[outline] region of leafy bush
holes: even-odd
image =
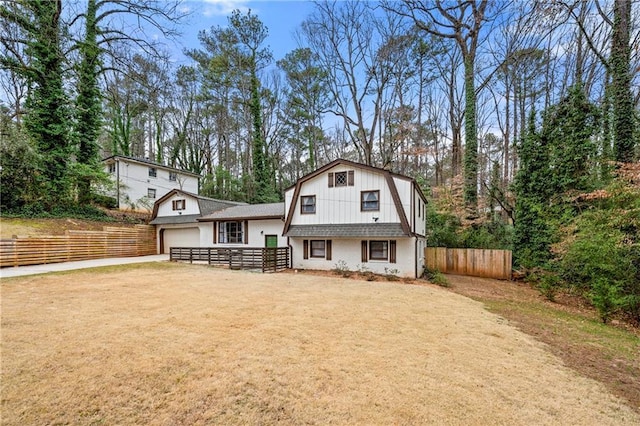
[[[451,286],[444,274],[437,270],[426,269],[424,273],[424,278],[425,278],[432,283],[438,285],[442,287],[447,287],[447,288]]]

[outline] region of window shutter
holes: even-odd
[[[334,173],[328,173],[328,187],[333,187],[334,185]]]
[[[309,257],[309,240],[303,240],[303,259],[308,259]]]
[[[172,200],[172,210],[175,210],[173,211],[177,210],[177,200]]]
[[[367,241],[362,241],[361,244],[361,260],[364,264],[365,263],[368,261],[368,245]]]
[[[326,260],[332,260],[332,241],[330,240],[326,240]]]
[[[186,199],[183,199],[182,202],[182,209],[185,210],[186,208]]]
[[[249,237],[248,228],[248,222],[249,221],[245,220],[243,225],[244,243],[245,245],[248,244],[248,235]]]
[[[389,243],[389,255],[390,263],[396,263],[396,240],[391,240]]]
[[[354,171],[352,170],[350,171],[348,171],[348,186],[354,186]]]
[[[213,224],[213,242],[215,245],[218,241],[218,223],[214,221]]]

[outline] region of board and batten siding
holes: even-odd
[[[170,216],[189,215],[200,214],[200,212],[197,199],[193,197],[188,196],[184,194],[179,194],[172,196],[166,200],[158,206],[158,212],[156,216],[161,217]],[[173,202],[178,200],[185,200],[185,210],[173,210]]]
[[[286,209],[288,213],[291,203],[296,203],[291,223],[298,225],[322,224],[372,223],[376,222],[383,223],[399,223],[400,219],[395,207],[391,192],[383,174],[363,169],[339,165],[303,183],[301,189],[298,200],[292,200],[294,189],[290,188],[285,195]],[[328,173],[348,172],[354,171],[354,186],[328,187]],[[379,198],[380,207],[379,211],[361,211],[361,191],[380,191]],[[316,196],[316,214],[301,214],[300,207],[300,196]],[[409,211],[410,205],[403,205]],[[410,203],[410,196],[407,197]]]

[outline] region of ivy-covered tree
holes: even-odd
[[[49,210],[55,205],[70,203],[72,195],[71,190],[72,184],[69,174],[69,165],[72,154],[72,146],[70,141],[71,123],[68,107],[68,99],[64,91],[63,70],[64,57],[62,47],[61,24],[62,0],[34,0],[11,5],[0,5],[0,16],[6,22],[19,28],[24,34],[25,57],[2,55],[2,63],[24,77],[29,88],[25,104],[24,127],[39,155],[38,171],[35,176],[37,192],[28,198]],[[17,192],[24,188],[15,188]]]
[[[517,147],[518,154],[520,159],[520,167],[515,177],[514,188],[516,198],[514,232],[514,263],[525,268],[530,268],[544,265],[550,258],[551,234],[546,220],[548,219],[546,210],[552,191],[549,181],[549,148],[546,140],[536,131],[535,118],[535,110],[532,109],[526,134]]]
[[[96,11],[97,12],[96,0],[88,0],[84,40],[79,44],[80,60],[78,68],[78,92],[76,100],[76,135],[78,139],[78,147],[77,160],[79,164],[78,171],[78,203],[88,205],[91,199],[91,183],[96,174],[101,170],[98,156],[99,152],[98,138],[101,130],[102,122],[101,116],[102,112],[101,103],[102,99],[97,77],[100,70],[100,51],[97,41]]]
[[[549,151],[549,173],[546,178],[547,184],[551,185],[552,194],[562,195],[568,191],[583,191],[591,189],[594,184],[594,174],[597,157],[597,147],[593,137],[599,130],[599,110],[595,105],[589,102],[581,85],[575,85],[569,89],[568,94],[556,105],[551,107],[544,113],[543,120],[542,136]]]

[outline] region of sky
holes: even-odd
[[[182,48],[199,48],[200,44],[197,38],[198,32],[219,26],[224,27],[228,25],[228,18],[235,8],[245,12],[249,10],[261,20],[269,30],[269,35],[265,43],[271,50],[275,61],[283,58],[286,54],[298,47],[293,35],[302,22],[314,9],[313,1],[291,0],[262,0],[254,1],[232,0],[199,0],[197,1],[186,1],[183,5],[184,10],[191,14],[185,26],[181,28],[183,35],[180,41]],[[187,58],[175,58],[187,62]]]

